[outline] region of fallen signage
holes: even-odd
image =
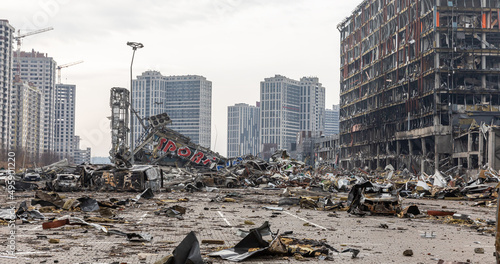
[[[156,150],[159,151],[161,156],[168,154],[175,155],[190,161],[195,164],[200,165],[206,166],[212,169],[215,167],[218,171],[222,166],[216,166],[218,159],[200,150],[184,145],[178,143],[172,140],[165,138],[160,138],[157,145]]]

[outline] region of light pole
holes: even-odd
[[[130,133],[131,137],[130,144],[131,158],[131,162],[132,166],[135,162],[134,161],[134,136],[133,117],[133,111],[134,111],[132,107],[133,97],[133,84],[132,86],[133,81],[132,72],[132,68],[136,49],[142,48],[145,46],[141,43],[135,42],[127,42],[128,46],[132,47],[133,51],[133,53],[130,68],[130,106],[129,104],[130,110]]]

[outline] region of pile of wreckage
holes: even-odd
[[[350,214],[361,216],[372,215],[387,215],[405,218],[426,218],[439,220],[449,224],[466,225],[486,233],[493,233],[495,221],[475,219],[453,211],[422,211],[414,204],[403,209],[402,198],[419,199],[475,200],[475,206],[495,206],[499,182],[498,173],[491,169],[481,170],[476,177],[454,176],[439,171],[432,175],[413,175],[406,170],[397,172],[390,166],[378,171],[370,171],[359,169],[350,171],[332,170],[319,173],[301,162],[291,159],[285,151],[277,151],[268,162],[251,156],[233,160],[224,167],[216,171],[207,168],[186,165],[182,167],[147,165],[137,165],[130,168],[117,168],[111,165],[98,165],[84,164],[76,167],[62,166],[45,170],[46,184],[38,187],[48,192],[37,190],[32,200],[23,202],[15,212],[16,217],[24,222],[43,221],[43,229],[56,228],[67,225],[89,226],[101,232],[125,237],[130,241],[147,242],[152,240],[152,234],[136,232],[129,233],[108,228],[100,223],[113,223],[116,210],[135,204],[141,199],[152,199],[157,191],[196,192],[217,192],[212,202],[235,202],[242,196],[238,193],[219,192],[218,188],[248,188],[278,191],[280,199],[264,209],[276,211],[284,210],[283,206],[298,206],[303,209],[323,211],[346,211]],[[352,254],[354,259],[360,251],[356,249],[337,250],[323,241],[300,239],[290,236],[291,231],[273,233],[267,222],[261,227],[249,230],[239,230],[242,240],[232,247],[220,249],[207,255],[233,261],[242,261],[250,257],[262,255],[288,257],[299,259],[312,257],[321,260],[332,260],[332,252]],[[172,254],[158,263],[205,263],[199,252],[199,243],[192,231],[180,244]],[[86,196],[75,199],[65,199],[58,191],[84,191],[131,191],[139,194],[124,200],[112,199],[100,201]],[[154,215],[183,219],[186,208],[178,205],[157,209]],[[98,212],[101,217],[81,218],[70,216],[48,218],[43,214],[62,211]],[[0,209],[0,219],[8,220],[12,213],[12,209]],[[157,200],[158,205],[164,205],[169,201]],[[270,235],[269,239],[262,238]]]
[[[348,248],[341,251],[336,249],[322,240],[304,239],[298,239],[290,236],[294,231],[288,231],[281,234],[272,232],[267,221],[259,227],[248,231],[240,230],[240,236],[244,238],[234,246],[229,248],[225,248],[207,255],[210,257],[219,257],[225,260],[236,262],[243,261],[251,257],[264,256],[279,256],[285,259],[292,257],[297,260],[306,261],[310,258],[315,258],[319,260],[333,260],[332,253],[350,253],[352,258],[356,258],[360,251],[358,249]],[[199,242],[194,232],[190,232],[175,249],[172,254],[154,263],[157,264],[187,263],[198,264],[211,263],[209,260],[203,259],[201,255]],[[267,236],[271,237],[268,240],[263,238]]]
[[[64,163],[47,167],[42,173],[46,185],[30,182],[16,181],[16,190],[31,190],[40,188],[49,191],[126,191],[141,192],[147,189],[157,192],[161,190],[212,191],[217,188],[245,188],[250,187],[266,189],[302,188],[306,190],[333,193],[349,193],[349,200],[357,201],[357,196],[363,196],[359,199],[365,206],[358,209],[366,211],[397,214],[400,197],[415,198],[427,198],[457,200],[461,199],[472,200],[480,200],[486,204],[496,202],[499,179],[498,172],[491,169],[483,169],[474,177],[462,175],[458,169],[442,172],[438,171],[433,175],[415,175],[406,170],[396,171],[390,164],[383,170],[369,172],[361,169],[346,171],[331,168],[327,171],[323,169],[315,170],[304,163],[290,158],[284,150],[278,150],[268,162],[250,155],[228,160],[225,166],[218,166],[216,171],[213,167],[199,166],[188,162],[180,166],[136,165],[129,168],[122,168],[111,165],[99,165],[85,164],[71,167]]]

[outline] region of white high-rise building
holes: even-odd
[[[75,148],[74,150],[75,126],[75,100],[76,86],[71,84],[56,84],[56,99],[55,110],[56,114],[55,119],[55,152],[58,156],[60,160],[66,158],[71,162],[73,159]]]
[[[169,127],[178,132],[186,136],[190,137],[192,141],[204,147],[210,148],[211,138],[211,115],[212,83],[202,76],[193,75],[173,76],[163,76],[159,71],[147,71],[133,81],[133,107],[141,118],[145,118],[165,112],[170,116],[172,123]],[[135,143],[144,131],[138,119],[134,116],[134,133]]]
[[[304,77],[300,79],[301,92],[300,99],[300,131],[311,131],[312,134],[319,136],[324,132],[325,128],[325,89],[319,81],[319,78],[315,77]]]
[[[266,78],[260,85],[260,107],[261,111],[260,118],[260,140],[262,154],[264,158],[268,158],[276,149],[291,149],[296,140],[296,136],[300,129],[300,98],[301,89],[300,82],[280,75],[275,75],[275,77]]]
[[[260,85],[260,97],[261,101],[260,110],[260,138],[262,155],[265,159],[277,149],[295,150],[298,132],[303,131],[319,136],[324,130],[325,93],[325,89],[316,77],[305,77],[298,81],[279,75],[266,79]]]
[[[237,157],[249,154],[256,156],[260,153],[259,136],[259,116],[260,111],[259,107],[248,105],[249,104],[240,103],[233,106],[228,106],[227,153],[227,157]]]
[[[0,149],[7,149],[9,145],[10,128],[11,124],[10,119],[10,94],[12,89],[13,73],[13,62],[12,58],[13,50],[13,46],[14,28],[10,25],[8,20],[0,20]]]
[[[22,150],[31,161],[35,161],[39,155],[40,149],[40,132],[42,95],[38,88],[25,82],[15,82],[12,90],[10,103],[11,107],[11,119],[10,144],[10,148],[14,150]]]
[[[20,58],[16,58],[18,54],[14,53],[14,69],[20,65],[21,80],[34,84],[42,93],[42,114],[40,134],[40,152],[43,153],[54,152],[55,148],[54,144],[55,132],[55,83],[56,63],[52,57],[48,57],[45,53],[36,52],[33,50],[30,52],[20,52]]]
[[[165,104],[166,90],[167,86],[163,75],[157,71],[147,71],[133,80],[133,99],[132,106],[133,108],[141,118],[146,118],[166,112],[166,102]],[[131,117],[133,120],[133,139],[136,144],[133,145],[137,147],[137,141],[140,137],[144,130],[135,114]],[[143,121],[147,124],[146,120]]]
[[[330,135],[339,134],[339,122],[340,106],[338,105],[333,105],[333,109],[326,109],[325,116],[325,135]]]

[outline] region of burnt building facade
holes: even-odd
[[[499,26],[500,0],[365,0],[338,26],[341,36],[341,59],[340,76],[341,80],[340,139],[341,148],[340,165],[345,168],[366,167],[374,169],[391,165],[398,169],[406,168],[411,171],[429,173],[455,166],[461,166],[468,169],[477,169],[486,165],[496,169],[500,166],[495,154],[498,147],[495,139],[500,111],[500,30]]]

